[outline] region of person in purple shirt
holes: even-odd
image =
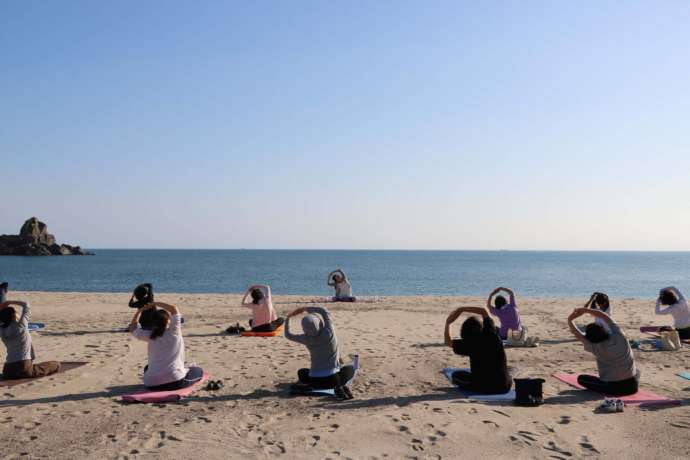
[[[490,295],[487,301],[487,308],[491,314],[499,318],[500,326],[499,334],[502,340],[507,339],[509,329],[515,331],[522,331],[523,328],[521,323],[520,314],[516,304],[514,292],[510,289],[502,287],[497,287]],[[509,295],[509,302],[503,295],[497,295],[501,290]]]

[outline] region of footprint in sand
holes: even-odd
[[[491,420],[484,420],[482,421],[485,425],[486,424],[492,425],[497,428],[501,426],[497,423]]]
[[[419,439],[413,438],[411,444],[412,449],[419,452],[424,450],[423,441]]]
[[[680,421],[676,421],[678,422],[670,422],[669,424],[674,427],[679,428],[690,429],[690,422]]]
[[[543,449],[551,451],[566,457],[572,457],[573,455],[572,453],[562,449],[557,446],[553,441],[549,441],[548,443],[542,446]]]
[[[561,420],[556,423],[564,425],[566,424],[569,424],[571,421],[571,417],[569,416],[561,416]]]
[[[601,453],[599,452],[589,440],[587,436],[582,436],[581,440],[580,445],[584,450],[590,453],[597,454]]]

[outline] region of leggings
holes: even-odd
[[[19,362],[4,363],[2,377],[5,379],[12,379],[35,378],[41,377],[53,374],[58,372],[60,368],[60,362],[52,361],[34,364],[32,360],[24,360]]]
[[[309,369],[303,368],[298,371],[298,378],[300,383],[308,385],[316,389],[331,389],[342,386],[352,379],[355,371],[352,365],[342,366],[339,372],[327,377],[309,377]]]
[[[356,297],[350,296],[343,296],[341,297],[334,297],[332,298],[333,302],[356,302]]]
[[[462,390],[476,392],[482,394],[504,394],[510,391],[511,385],[506,386],[505,384],[493,387],[487,386],[477,385],[473,383],[471,371],[459,370],[452,373],[452,382]]]
[[[153,391],[173,391],[185,388],[191,386],[199,381],[203,378],[203,372],[202,368],[198,367],[190,367],[188,373],[180,380],[164,384],[153,386],[146,387]]]
[[[279,318],[271,322],[263,324],[259,326],[253,327],[251,329],[252,332],[273,332],[284,323],[284,318]],[[250,319],[250,327],[252,323]]]
[[[633,377],[624,380],[611,382],[606,382],[600,379],[599,377],[591,375],[580,375],[577,380],[580,385],[590,390],[598,392],[606,395],[617,396],[622,396],[635,394],[638,390],[638,383],[637,379]]]

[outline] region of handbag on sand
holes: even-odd
[[[509,328],[507,335],[506,346],[511,347],[533,347],[538,346],[539,338],[535,337],[527,337],[527,328],[522,326],[522,330],[516,331]]]
[[[667,351],[679,351],[682,347],[679,335],[676,330],[670,331],[661,331],[661,346],[662,350]]]
[[[542,386],[545,380],[540,378],[536,379],[526,378],[514,378],[516,395],[515,404],[519,406],[534,407],[543,404],[543,395]]]

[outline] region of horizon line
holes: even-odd
[[[391,249],[369,248],[195,248],[191,247],[185,248],[157,247],[106,247],[94,248],[82,246],[82,248],[90,251],[105,250],[166,250],[173,251],[177,250],[182,251],[316,251],[330,251],[353,252],[375,251],[380,252],[638,252],[642,253],[647,252],[664,252],[668,253],[679,252],[690,252],[690,249],[445,249],[405,248],[401,249],[395,248]]]

